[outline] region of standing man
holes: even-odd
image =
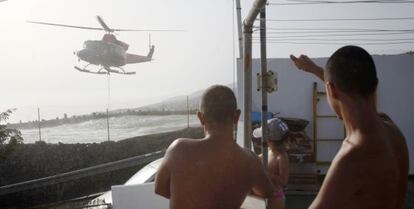
[[[233,127],[238,121],[241,112],[237,108],[236,99],[232,90],[225,86],[216,85],[209,88],[203,94],[198,118],[204,129],[205,137],[201,139],[178,139],[173,142],[168,149],[156,176],[155,193],[170,199],[170,209],[239,209],[250,190],[257,195],[270,198],[274,195],[274,189],[268,177],[265,173],[261,161],[253,152],[239,147],[233,138]]]
[[[408,152],[404,137],[398,128],[388,116],[377,112],[375,98],[378,81],[374,62],[371,56],[362,48],[355,46],[345,46],[336,51],[328,60],[325,71],[320,67],[316,65],[306,56],[302,54],[298,59],[291,54],[291,59],[299,69],[311,73],[324,80],[329,104],[338,117],[343,120],[346,130],[346,137],[339,151],[333,160],[318,195],[310,207],[312,209],[333,208],[337,209],[341,208],[354,209],[362,208],[367,209],[375,208],[390,209],[401,209],[404,203],[408,178]]]

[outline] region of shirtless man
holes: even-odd
[[[407,187],[408,175],[408,152],[404,137],[397,127],[387,115],[377,113],[375,98],[376,89],[378,82],[375,65],[372,58],[364,49],[354,46],[346,46],[336,51],[328,60],[325,73],[321,67],[316,65],[304,54],[297,58],[291,54],[291,58],[297,67],[302,70],[313,74],[325,81],[328,102],[339,118],[343,120],[346,130],[346,137],[339,151],[333,160],[318,195],[309,208],[318,209],[322,208],[371,209],[400,209],[403,205]]]
[[[170,199],[170,209],[239,209],[250,190],[255,194],[264,197],[271,197],[274,191],[271,183],[263,168],[260,160],[253,152],[239,147],[233,138],[233,128],[240,116],[240,110],[237,109],[236,100],[232,90],[224,86],[212,86],[206,90],[202,97],[200,109],[198,117],[206,135],[203,139],[178,139],[173,142],[168,149],[156,176],[155,193]]]

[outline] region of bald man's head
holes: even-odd
[[[204,114],[205,122],[208,123],[233,123],[235,115],[237,108],[237,104],[235,96],[232,90],[225,86],[219,85],[215,85],[210,87],[206,90],[202,96],[201,104],[200,107],[200,111]]]

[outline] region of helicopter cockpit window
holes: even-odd
[[[90,41],[86,41],[84,44],[85,48],[91,49],[92,47],[92,43],[91,45]]]
[[[100,45],[96,42],[94,41],[87,41],[84,43],[84,47],[92,50],[99,50]]]

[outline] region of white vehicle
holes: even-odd
[[[124,185],[124,186],[131,185],[136,185],[154,182],[156,172],[163,158],[161,158],[152,162],[141,169],[136,173],[129,179],[128,179]],[[97,209],[103,209],[112,208],[113,205],[112,190],[111,190],[104,193],[98,197],[90,201],[84,208]]]
[[[108,209],[112,208],[117,209],[135,209],[139,208],[146,209],[169,209],[169,201],[163,197],[156,195],[154,191],[154,182],[156,173],[162,159],[162,158],[154,161],[144,167],[131,177],[124,185],[118,186],[113,186],[111,190],[106,192],[100,196],[90,201],[84,208],[103,209]],[[251,196],[248,196],[245,200],[241,208],[250,209],[261,208],[265,208],[265,204],[263,199]]]

